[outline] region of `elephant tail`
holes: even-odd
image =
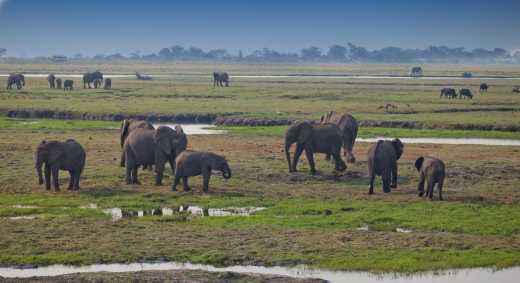
[[[374,149],[372,161],[371,168],[371,172],[374,176],[376,174],[375,171],[376,158],[378,149],[381,143],[383,143],[383,140],[378,140],[376,144]]]

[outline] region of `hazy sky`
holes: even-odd
[[[72,0],[0,0],[0,34],[0,47],[7,48],[9,56],[27,56],[81,53],[85,55],[120,52],[124,54],[139,50],[143,53],[157,52],[161,48],[175,45],[196,46],[204,49],[225,48],[235,53],[240,48],[246,53],[258,48],[267,47],[282,51],[298,51],[303,47],[312,45],[325,48],[333,44],[344,44],[351,42],[371,49],[392,46],[412,48],[422,48],[432,45],[447,45],[451,47],[484,48],[503,47],[507,49],[520,48],[520,0],[497,0],[493,1],[467,0],[406,1],[402,0],[356,1],[264,0],[260,1],[234,0],[165,1],[99,0],[80,1]]]

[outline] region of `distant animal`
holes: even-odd
[[[439,200],[443,200],[442,195],[442,190],[445,177],[445,165],[442,160],[432,157],[426,157],[420,156],[415,162],[415,166],[419,173],[419,177],[418,190],[420,198],[424,195],[424,186],[427,181],[427,188],[425,197],[429,197],[433,201],[433,191],[436,184],[438,189],[439,195]]]
[[[470,89],[464,88],[463,88],[459,90],[459,99],[462,98],[467,98],[472,99],[473,97],[473,95]]]
[[[291,125],[288,129],[285,135],[285,152],[289,168],[289,172],[297,172],[297,164],[300,157],[304,150],[310,167],[310,174],[313,175],[316,173],[315,165],[313,155],[315,153],[323,153],[330,155],[334,158],[336,171],[345,171],[347,167],[341,156],[341,147],[343,143],[343,134],[339,127],[334,124],[312,124],[308,122],[298,122]],[[296,143],[296,151],[295,151],[292,163],[291,164],[290,148],[293,143]]]
[[[12,89],[12,86],[14,83],[19,91],[24,85],[25,87],[25,78],[23,74],[17,73],[13,73],[15,74],[10,74],[7,79],[7,89]]]
[[[481,85],[480,83],[480,92],[487,92],[487,91],[489,87],[486,83],[482,83]]]
[[[455,89],[453,88],[444,88],[441,90],[440,97],[440,98],[445,97],[452,99],[450,98],[455,98],[457,97],[457,93]]]
[[[381,176],[383,184],[383,191],[387,193],[391,192],[391,188],[397,188],[397,184],[398,168],[397,163],[403,152],[404,146],[399,139],[395,139],[391,141],[380,140],[370,148],[367,155],[368,163],[368,169],[370,182],[369,189],[369,194],[373,194],[374,182],[376,176]]]
[[[214,86],[223,86],[223,82],[224,83],[227,88],[229,85],[229,76],[227,72],[214,72],[213,75],[213,80]]]
[[[120,129],[120,142],[121,148],[123,148],[125,140],[132,131],[136,129],[141,128],[153,130],[155,129],[152,124],[142,120],[125,120],[127,119],[123,120]],[[125,156],[124,151],[121,157],[120,166],[123,167],[125,166]],[[152,167],[153,166],[143,165],[143,169],[152,168]]]
[[[55,88],[55,81],[56,79],[54,74],[49,74],[47,78],[49,85],[50,88]]]
[[[471,72],[464,72],[462,75],[463,78],[471,78],[473,76]]]
[[[101,72],[97,71],[93,72],[88,72],[84,74],[83,75],[83,86],[85,89],[88,85],[88,88],[91,88],[91,84],[95,84],[93,83],[97,80],[100,80],[102,84],[103,80],[103,75]]]
[[[397,109],[398,107],[398,106],[388,103],[386,105],[382,105],[377,108],[380,109],[385,109],[386,113],[387,112],[391,109]]]
[[[93,85],[94,83],[94,88],[96,89],[100,87],[102,85],[102,81],[99,79],[95,79]]]
[[[160,126],[155,130],[140,128],[131,131],[126,140],[123,147],[123,154],[125,155],[126,179],[127,184],[139,184],[137,172],[139,166],[144,165],[150,166],[154,165],[155,169],[155,185],[161,185],[166,161],[169,162],[172,169],[172,173],[175,174],[175,158],[183,151],[187,148],[188,139],[180,126],[176,126],[175,130],[165,126]]]
[[[63,86],[64,91],[69,91],[73,90],[73,82],[74,84],[73,80],[65,80]]]
[[[136,75],[137,80],[152,80],[152,77],[147,75],[143,75],[138,72],[135,73]]]
[[[104,85],[104,89],[107,90],[111,89],[112,83],[112,82],[110,78],[106,78],[108,79],[105,79]]]
[[[423,75],[423,71],[421,67],[415,66],[417,67],[413,67],[410,72],[410,76],[414,77],[418,77]]]
[[[342,133],[343,147],[344,151],[344,155],[347,159],[347,162],[354,163],[356,159],[353,153],[353,148],[357,137],[358,127],[358,123],[356,119],[351,115],[347,113],[340,113],[332,111],[321,116],[320,123],[322,124],[331,123],[337,125]],[[328,161],[330,158],[330,154],[327,157]]]
[[[513,87],[512,93],[520,93],[520,88],[519,87],[515,87],[514,89]]]
[[[191,190],[188,184],[188,177],[193,176],[203,175],[203,185],[202,187],[204,192],[208,192],[208,188],[212,170],[216,170],[220,171],[225,179],[231,178],[232,173],[227,161],[223,156],[208,152],[204,152],[188,151],[188,150],[181,153],[176,159],[176,167],[174,183],[171,190],[176,191],[176,187],[180,182],[181,177],[183,183],[184,191],[188,191]]]
[[[56,87],[57,89],[61,89],[62,87],[62,80],[61,78],[57,78],[56,81]]]
[[[69,139],[64,142],[56,141],[42,141],[37,147],[35,154],[35,167],[37,171],[39,183],[40,185],[44,183],[42,172],[42,166],[45,165],[45,186],[47,190],[51,190],[51,175],[55,191],[59,191],[59,170],[65,170],[69,171],[70,177],[68,190],[79,190],[79,183],[80,177],[85,165],[86,155],[85,151],[81,145],[76,141],[72,139]]]

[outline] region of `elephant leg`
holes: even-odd
[[[349,140],[350,141],[345,141],[344,146],[344,154],[346,157],[348,163],[355,163],[356,159],[353,153],[353,141]]]
[[[427,188],[427,192],[428,196],[430,199],[431,200],[433,200],[433,191],[435,184],[435,183],[430,180],[428,180]]]
[[[292,167],[293,165],[292,172],[296,172],[297,165],[299,158],[301,155],[304,149],[302,145],[298,144],[297,145],[293,158]]]
[[[388,172],[386,172],[382,174],[383,190],[386,194],[387,193],[391,192],[391,184],[390,186],[391,180],[391,173],[387,171]]]
[[[133,167],[131,172],[132,178],[132,183],[134,184],[141,185],[140,181],[138,179],[138,166],[136,165],[134,166]]]
[[[125,151],[123,151],[121,156],[120,163],[120,167],[125,167],[126,157]]]
[[[391,169],[391,188],[397,188],[397,179],[398,169],[397,162],[395,162]]]
[[[211,169],[209,168],[205,168],[202,173],[203,177],[203,192],[207,193],[209,189],[209,182],[211,175]]]
[[[81,174],[81,169],[79,169],[74,172],[74,185],[73,189],[75,190],[79,190],[80,189],[79,182]]]
[[[418,196],[421,197],[424,195],[424,190],[425,178],[423,174],[420,174],[420,177],[418,185]]]
[[[339,172],[341,172],[345,171],[347,167],[346,165],[341,158],[341,148],[337,149],[339,150],[333,152],[332,155],[335,161],[335,170]]]
[[[310,173],[311,175],[315,175],[316,173],[315,167],[315,163],[314,161],[312,149],[311,149],[308,147],[306,147],[305,150],[306,157],[307,157],[310,168]]]
[[[51,169],[51,171],[53,182],[54,187],[55,191],[59,191],[59,166],[53,166]]]
[[[439,200],[443,201],[441,200],[443,200],[442,194],[443,184],[444,180],[442,179],[437,183],[437,187],[439,192]]]
[[[172,191],[176,191],[177,190],[176,188],[179,183],[180,183],[180,179],[181,179],[180,175],[177,175],[176,173],[175,177],[174,182],[172,186]]]
[[[373,194],[374,192],[375,173],[373,170],[373,160],[372,162],[369,158],[368,162],[369,172],[369,180],[370,178],[369,185],[369,194]]]
[[[187,176],[183,176],[182,179],[183,179],[183,183],[184,191],[186,191],[186,192],[191,190],[191,189],[188,184],[188,178]]]
[[[172,172],[172,176],[175,176],[176,169],[175,165],[176,167],[175,162],[175,157],[171,157],[169,160],[169,162]]]
[[[51,188],[51,171],[50,166],[46,165],[45,166],[44,170],[45,178],[45,184],[46,190],[50,190]]]
[[[73,189],[74,181],[74,171],[70,170],[69,169],[69,174],[70,178],[69,181],[69,185],[67,189],[67,190],[71,190]]]
[[[162,181],[164,169],[164,163],[158,163],[157,165],[156,163],[155,174],[156,172],[155,180],[155,184],[156,186],[160,186],[162,185]]]

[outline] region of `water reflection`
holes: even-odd
[[[203,135],[220,134],[224,134],[228,132],[224,130],[215,130],[216,126],[215,125],[207,124],[183,124],[161,123],[157,123],[153,125],[155,126],[154,127],[162,126],[166,126],[171,128],[174,129],[176,125],[178,125],[182,126],[183,131],[188,135]]]
[[[181,206],[177,208],[166,207],[144,210],[136,210],[116,208],[103,209],[102,211],[107,214],[111,215],[112,220],[116,221],[125,218],[149,216],[171,216],[175,213],[187,213],[194,216],[206,217],[235,216],[248,216],[254,213],[265,209],[265,207],[240,207],[218,208],[206,208],[195,206]]]

